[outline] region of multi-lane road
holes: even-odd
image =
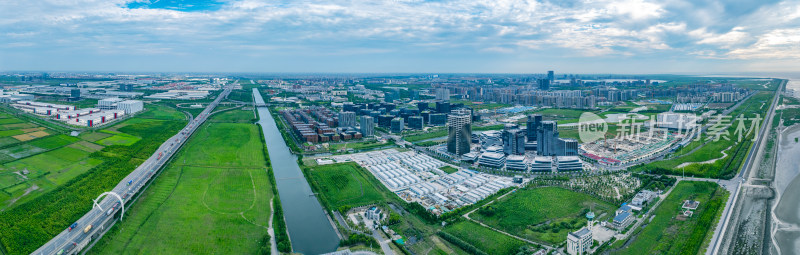
[[[225,87],[222,93],[199,114],[189,121],[186,127],[163,143],[147,160],[134,170],[109,192],[101,201],[77,221],[74,228],[70,229],[69,226],[65,226],[65,230],[31,254],[75,254],[79,252],[94,240],[101,236],[110,227],[116,216],[124,216],[124,211],[120,213],[124,204],[126,203],[144,187],[153,176],[184,143],[191,135],[207,118],[213,110],[231,91],[236,84],[235,83]],[[86,201],[87,204],[93,201]]]

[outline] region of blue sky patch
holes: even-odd
[[[207,11],[215,11],[220,9],[224,3],[219,1],[211,0],[157,0],[150,1],[144,0],[146,1],[138,1],[127,3],[126,7],[130,9],[136,9],[140,8],[149,9],[164,9],[188,12]]]

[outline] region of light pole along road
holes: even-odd
[[[167,140],[144,162],[127,176],[110,191],[97,198],[102,200],[96,202],[92,209],[83,216],[75,223],[75,228],[70,226],[31,254],[76,254],[86,247],[90,242],[103,234],[110,227],[109,223],[113,222],[115,213],[136,194],[153,176],[156,171],[162,167],[178,148],[180,148],[191,135],[207,118],[213,110],[231,91],[237,85],[234,83],[225,87],[222,93],[199,114],[193,119],[177,134]],[[120,197],[124,202],[120,205]]]

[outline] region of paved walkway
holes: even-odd
[[[277,245],[276,238],[273,226],[273,220],[275,213],[274,209],[273,204],[275,198],[273,197],[270,201],[270,209],[271,213],[268,226],[268,232],[271,238],[270,237],[271,247],[271,254],[274,255],[278,255],[280,254],[278,250],[277,249]]]

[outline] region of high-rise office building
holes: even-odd
[[[542,119],[542,115],[536,114],[532,115],[529,115],[527,121],[527,138],[528,142],[532,142],[537,141],[537,134],[541,126]]]
[[[556,143],[558,138],[558,133],[557,126],[556,122],[552,121],[541,121],[541,127],[537,135],[537,154],[544,156],[555,156]]]
[[[445,125],[447,120],[447,115],[443,113],[431,113],[429,116],[429,124],[434,126],[438,126]]]
[[[462,155],[470,151],[471,131],[471,116],[469,111],[454,111],[448,115],[447,120],[448,131],[447,146],[448,152],[458,155]]]
[[[538,88],[541,90],[549,90],[550,86],[550,80],[548,79],[538,79]]]
[[[436,111],[439,113],[446,113],[444,114],[450,113],[451,109],[451,106],[449,102],[438,101],[437,103],[436,101]]]
[[[374,134],[374,126],[375,128],[374,118],[370,116],[361,116],[360,125],[360,129],[363,136],[366,137],[373,136]]]
[[[449,89],[445,88],[437,88],[435,91],[435,98],[438,100],[445,101],[449,101],[450,97],[450,93]]]
[[[553,83],[555,81],[554,72],[554,71],[550,70],[552,71],[548,71],[547,76],[548,79],[550,83]]]
[[[422,129],[424,125],[423,118],[422,116],[412,116],[408,117],[408,127],[412,129]]]
[[[420,112],[426,111],[429,107],[429,103],[427,102],[419,102],[418,101],[417,106]]]
[[[393,133],[401,133],[405,127],[403,118],[399,118],[399,117],[391,120],[391,126],[390,131]]]
[[[389,115],[379,115],[377,121],[378,119],[378,127],[385,128],[390,128],[391,124],[391,120],[396,117],[395,116]]]
[[[340,112],[338,118],[339,123],[339,127],[355,127],[356,125],[356,113],[354,112],[350,112],[344,111],[346,112]]]
[[[517,125],[511,124],[506,124],[502,134],[503,145],[503,149],[506,154],[513,155],[524,155],[525,151],[525,134],[519,129]]]

